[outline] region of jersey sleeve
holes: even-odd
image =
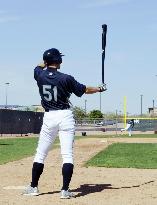
[[[76,81],[75,78],[69,75],[68,74],[67,81],[68,89],[70,93],[74,93],[76,96],[80,97],[84,94],[86,90],[86,86]]]
[[[38,66],[34,69],[34,79],[37,80],[39,75],[43,72],[43,68],[42,68]]]

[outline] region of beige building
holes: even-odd
[[[152,107],[150,108],[148,108],[149,114],[151,116],[157,116],[157,107],[153,107],[155,108]]]

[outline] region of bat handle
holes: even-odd
[[[105,51],[103,51],[102,54],[102,84],[104,84],[104,63],[105,55]]]

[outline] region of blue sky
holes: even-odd
[[[33,69],[38,63],[42,61],[42,54],[47,48],[55,47],[65,54],[61,71],[72,75],[80,82],[90,86],[98,86],[101,82],[101,24],[108,24],[105,69],[105,80],[107,84],[108,92],[102,94],[102,112],[119,110],[117,111],[123,111],[123,97],[127,95],[127,109],[129,113],[140,113],[140,95],[143,94],[143,112],[147,112],[147,108],[152,106],[153,98],[155,101],[155,106],[157,106],[157,95],[155,91],[157,84],[156,70],[157,30],[157,1],[153,0],[80,0],[79,1],[73,0],[29,0],[25,1],[17,0],[12,1],[6,0],[4,1],[0,0],[0,28],[1,32],[0,36],[0,52],[1,56],[0,67],[0,104],[5,104],[5,83],[9,81],[10,85],[8,91],[8,104],[29,105],[36,104],[40,104],[40,100],[36,83],[33,78]],[[74,105],[84,108],[85,100],[87,100],[87,111],[94,109],[99,109],[99,93],[92,95],[85,95],[81,98],[72,95],[71,100]]]

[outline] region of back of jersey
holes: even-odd
[[[45,110],[60,110],[67,109],[70,107],[68,101],[69,96],[70,98],[70,94],[66,88],[66,76],[63,74],[53,69],[48,69],[44,70],[41,70],[39,74],[36,76],[37,83],[39,88],[39,92],[41,97],[41,101],[42,105]]]
[[[75,93],[77,96],[81,96],[85,91],[85,86],[77,82],[73,77],[63,73],[59,72],[58,71],[54,69],[48,68],[45,70],[39,67],[36,67],[34,71],[34,77],[37,82],[39,88],[39,92],[41,97],[41,103],[43,107],[46,111],[49,110],[62,110],[70,108],[70,106],[68,100],[71,94],[71,93]]]

